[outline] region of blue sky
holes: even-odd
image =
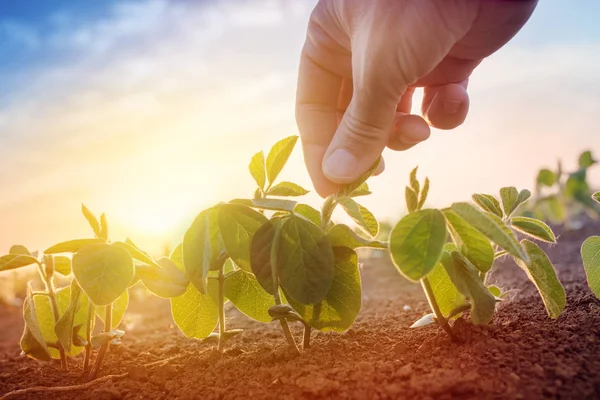
[[[204,1],[131,0],[119,1],[13,0],[0,2],[0,246],[0,251],[16,241],[39,249],[63,239],[90,235],[78,212],[82,201],[98,212],[106,211],[113,222],[115,236],[129,235],[156,250],[164,241],[174,245],[195,214],[216,202],[249,195],[253,189],[245,168],[251,155],[285,136],[297,133],[293,115],[297,61],[313,0],[238,0]],[[554,165],[558,157],[573,165],[579,152],[588,148],[600,154],[600,138],[596,121],[600,111],[600,32],[600,2],[593,0],[542,0],[532,18],[515,39],[479,67],[470,82],[471,110],[465,125],[451,132],[435,132],[429,141],[403,154],[386,153],[387,173],[373,180],[374,195],[364,201],[379,218],[397,219],[403,211],[402,189],[408,173],[416,164],[432,180],[431,205],[438,206],[465,199],[473,192],[494,191],[504,185],[531,187],[537,168]],[[295,152],[284,178],[310,186],[299,151]],[[593,171],[590,178],[600,187],[600,173]],[[312,194],[307,201],[316,206],[320,200]]]

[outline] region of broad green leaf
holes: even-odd
[[[427,199],[429,191],[430,185],[429,177],[428,179],[426,176],[423,187],[420,194],[418,203],[417,208],[419,211],[423,207]]]
[[[345,247],[334,247],[334,253],[335,259],[333,280],[330,288],[324,300],[317,304],[307,305],[297,302],[289,297],[289,302],[305,321],[313,328],[322,331],[331,331],[342,332],[348,329],[353,323],[361,308],[361,284],[357,254],[352,250]]]
[[[367,182],[364,182],[355,189],[347,196],[352,197],[357,197],[362,196],[369,195],[372,193],[369,188]]]
[[[200,213],[185,234],[183,242],[183,263],[187,277],[201,293],[205,293],[208,273],[211,269],[220,268],[226,259],[226,253],[219,230],[219,210],[220,206],[215,206]]]
[[[277,211],[283,211],[292,212],[298,203],[295,201],[283,199],[274,199],[266,198],[264,199],[235,199],[230,201],[229,203],[232,204],[242,205],[248,207],[266,210]]]
[[[59,256],[53,256],[54,270],[57,272],[65,276],[69,275],[72,271],[71,264],[71,259],[65,256]]]
[[[596,296],[596,297],[600,298],[600,236],[593,236],[584,241],[581,249],[581,253],[589,287]]]
[[[267,218],[262,214],[250,208],[243,206],[231,204],[224,204],[219,207],[218,222],[218,227],[221,234],[222,242],[229,257],[241,268],[248,272],[251,272],[250,259],[250,247],[252,239],[257,230],[267,221]]]
[[[529,278],[536,286],[541,296],[547,311],[550,318],[555,319],[562,313],[566,303],[566,296],[564,288],[558,279],[552,263],[542,249],[535,243],[528,240],[521,241],[529,256],[530,262],[526,263],[519,259],[515,258],[515,262],[526,272]]]
[[[294,183],[290,182],[281,182],[270,189],[267,193],[267,195],[274,196],[292,196],[290,197],[298,196],[306,195],[309,191]]]
[[[10,248],[9,253],[9,255],[31,255],[30,251],[24,246],[22,245],[14,245]]]
[[[227,276],[225,280],[225,297],[230,300],[237,309],[248,317],[260,322],[271,322],[271,318],[268,312],[269,308],[275,305],[274,297],[265,291],[254,276],[240,269]]]
[[[345,197],[338,200],[340,204],[357,225],[372,237],[376,237],[379,230],[379,224],[377,220],[370,211],[363,206],[359,204],[351,198]]]
[[[165,257],[158,260],[159,268],[152,266],[140,265],[136,267],[136,272],[144,285],[148,290],[157,296],[163,298],[170,298],[177,297],[184,294],[190,281],[185,277],[185,273],[177,267],[176,263]]]
[[[452,208],[458,215],[493,242],[512,255],[521,259],[528,263],[529,260],[527,254],[517,239],[514,233],[500,218],[493,214],[488,212],[483,212],[467,203],[454,203]]]
[[[308,205],[304,204],[297,204],[294,209],[294,213],[298,214],[308,219],[318,226],[321,226],[322,220],[320,212],[314,208]]]
[[[207,290],[205,294],[200,293],[194,285],[190,284],[185,293],[181,296],[171,299],[171,307],[173,319],[175,323],[186,337],[199,339],[203,339],[209,336],[215,328],[218,322],[219,315],[218,300],[218,283],[214,280],[210,280],[207,286]]]
[[[466,297],[456,288],[440,261],[427,276],[427,280],[429,281],[431,287],[436,301],[444,317],[448,317],[455,308],[466,303]]]
[[[251,269],[259,283],[268,294],[275,295],[275,290],[273,284],[273,279],[271,265],[271,251],[275,236],[277,225],[282,223],[283,218],[273,218],[264,223],[256,232],[251,243]]]
[[[0,272],[10,270],[16,269],[28,266],[36,263],[39,261],[35,257],[28,255],[23,254],[19,255],[15,254],[11,254],[0,257]]]
[[[416,167],[411,171],[410,176],[410,186],[415,193],[415,194],[419,194],[420,192],[420,184],[418,180],[417,179],[417,175],[418,167]]]
[[[549,170],[550,169],[543,169],[539,171],[537,178],[537,184],[540,185],[549,187],[553,186],[556,182],[557,181],[557,177],[554,172]]]
[[[549,227],[543,222],[539,220],[531,218],[523,217],[513,217],[511,220],[512,227],[521,232],[536,239],[546,242],[554,243],[556,242],[556,238],[550,227]]]
[[[298,136],[290,136],[279,141],[270,150],[266,160],[266,170],[269,183],[272,185],[288,160],[293,150],[298,139]]]
[[[382,161],[382,157],[380,156],[368,170],[355,181],[353,183],[347,184],[343,186],[338,190],[337,197],[340,198],[349,196],[372,176],[379,166]]]
[[[277,256],[277,269],[279,273],[280,284],[289,298],[304,304],[313,304],[322,302],[331,286],[334,273],[334,255],[331,245],[324,232],[314,224],[302,218],[292,216],[283,222]]]
[[[73,329],[76,315],[80,305],[80,301],[82,294],[81,289],[76,280],[73,280],[70,289],[70,300],[69,305],[54,326],[54,330],[58,340],[61,344],[65,351],[70,352],[73,344]]]
[[[88,297],[94,304],[99,306],[109,304],[113,302],[126,291],[134,276],[134,268],[133,261],[130,254],[122,248],[106,243],[96,243],[85,247],[74,254],[72,264],[73,273],[79,284]]]
[[[23,312],[23,318],[25,322],[25,326],[23,334],[20,341],[20,345],[23,353],[32,358],[43,361],[50,361],[52,358],[50,354],[50,350],[47,345],[39,324],[38,319],[35,301],[30,286],[28,286],[28,294],[24,301]]]
[[[596,202],[600,203],[600,192],[597,192],[593,194],[592,197]]]
[[[486,287],[480,277],[477,269],[463,256],[458,252],[454,252],[450,255],[446,255],[442,259],[443,266],[455,287],[467,298],[471,301],[471,317],[473,324],[477,325],[484,324],[488,324],[493,318],[495,309],[496,299]]]
[[[250,173],[261,190],[264,190],[266,182],[264,152],[262,151],[257,152],[252,158],[248,168],[249,168]]]
[[[100,217],[100,233],[99,237],[105,240],[108,240],[108,225],[105,213],[102,213]]]
[[[346,247],[353,250],[362,247],[367,247],[383,249],[387,248],[386,244],[379,241],[365,238],[359,235],[347,226],[343,224],[334,225],[327,233],[327,236],[333,248],[334,247]]]
[[[504,217],[500,204],[497,199],[490,195],[482,194],[474,194],[472,197],[473,201],[484,211],[490,212],[500,218]]]
[[[488,272],[492,267],[494,260],[494,251],[489,239],[468,223],[455,212],[451,209],[442,210],[447,221],[450,233],[453,238],[455,243],[460,247],[461,251],[475,266],[479,270],[483,272]]]
[[[584,151],[580,156],[578,162],[580,168],[588,168],[592,166],[597,162],[593,157],[591,152],[589,151]]]
[[[427,276],[439,261],[446,241],[447,232],[445,218],[440,210],[426,209],[408,215],[401,219],[391,232],[389,246],[391,256],[395,265],[402,275],[413,281],[417,281]]]
[[[101,238],[102,236],[101,228],[100,224],[98,220],[92,212],[83,204],[82,205],[82,212],[92,229],[97,238]]]
[[[405,197],[407,209],[409,213],[411,213],[417,211],[418,207],[419,200],[418,199],[418,194],[411,187],[407,186],[406,185],[405,192]]]
[[[105,243],[104,239],[96,238],[92,239],[80,239],[62,242],[51,247],[45,250],[43,254],[73,253],[74,253],[87,246],[96,244]]]
[[[145,264],[154,266],[158,267],[158,265],[153,258],[143,251],[138,248],[132,243],[118,241],[111,243],[115,246],[122,248],[128,252],[132,258],[141,262]]]
[[[125,291],[122,295],[117,298],[117,300],[112,303],[112,318],[111,329],[116,329],[120,324],[129,305],[129,292]],[[96,314],[100,320],[104,323],[105,320],[106,306],[99,306],[95,308]]]
[[[519,193],[515,187],[504,187],[500,189],[500,196],[505,216],[510,216],[515,207],[515,206]]]
[[[433,324],[436,322],[435,319],[435,315],[432,313],[425,315],[418,320],[409,327],[412,328],[418,328]]]

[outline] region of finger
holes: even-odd
[[[428,121],[431,126],[440,129],[454,129],[463,123],[466,118],[469,107],[469,98],[466,90],[468,81],[469,80],[465,80],[460,83],[455,83],[439,86],[432,86],[424,88],[424,96],[422,105],[423,115]]]
[[[426,140],[430,137],[431,131],[429,126],[423,118],[417,115],[408,115],[401,113],[397,113],[395,120],[394,128],[388,140],[387,147],[396,151],[402,151],[410,148],[421,142]]]

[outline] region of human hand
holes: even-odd
[[[335,193],[341,184],[353,182],[374,163],[386,147],[395,150],[406,150],[430,136],[430,126],[441,129],[452,129],[462,124],[468,112],[469,100],[466,90],[469,76],[478,64],[509,41],[527,21],[537,4],[535,0],[320,0],[310,18],[306,42],[302,51],[297,93],[296,116],[302,142],[306,165],[316,191],[323,197]],[[410,115],[414,87],[424,87],[422,116]],[[384,169],[381,163],[378,174]]]

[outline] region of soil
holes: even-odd
[[[503,288],[513,288],[510,297],[500,304],[494,322],[487,326],[473,326],[465,319],[456,320],[455,326],[463,344],[452,343],[443,331],[434,325],[414,330],[407,328],[428,310],[421,288],[404,280],[386,258],[367,258],[363,264],[363,308],[354,326],[343,334],[313,333],[312,346],[299,356],[288,351],[277,325],[254,323],[230,309],[228,327],[246,330],[228,343],[226,352],[221,356],[211,344],[185,338],[171,322],[169,301],[152,298],[133,300],[126,321],[127,332],[122,346],[111,348],[100,375],[129,373],[124,377],[101,382],[83,390],[51,393],[37,392],[10,398],[79,399],[277,399],[310,399],[329,398],[354,399],[600,399],[600,301],[588,290],[578,248],[586,237],[600,233],[600,223],[589,223],[579,231],[562,233],[558,245],[547,250],[567,291],[567,305],[564,313],[555,321],[548,318],[535,287],[512,261],[501,262],[493,271],[490,280]],[[71,373],[60,373],[58,364],[43,363],[19,356],[18,341],[22,331],[21,310],[0,305],[0,397],[10,391],[36,386],[62,386],[82,383],[79,357],[71,363]],[[169,358],[166,363],[150,368],[143,365]],[[301,338],[300,326],[294,326],[296,337]]]

